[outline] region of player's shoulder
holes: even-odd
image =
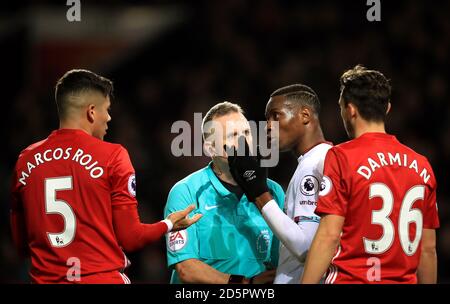
[[[314,152],[316,154],[325,154],[329,151],[328,150],[334,147],[333,143],[329,142],[324,142],[322,143],[321,143],[315,147]]]
[[[403,153],[411,155],[411,156],[415,156],[416,158],[427,159],[427,157],[423,155],[407,145],[403,143],[399,140],[397,138],[397,145],[402,149],[405,151],[402,151]]]
[[[332,155],[339,159],[343,160],[344,159],[352,159],[354,156],[361,155],[361,152],[367,145],[368,144],[361,142],[358,138],[356,139],[349,140],[333,146],[327,151],[326,156],[328,156]]]
[[[89,135],[87,135],[83,143],[80,147],[84,148],[91,153],[95,155],[101,159],[109,160],[110,161],[119,160],[124,158],[129,158],[129,154],[127,149],[121,144],[102,140]]]
[[[398,140],[397,139],[398,144],[401,148],[403,153],[408,155],[408,158],[417,160],[423,164],[427,165],[431,170],[431,165],[427,157],[424,155],[416,151],[412,148],[403,143]]]
[[[28,154],[29,153],[33,153],[33,151],[34,151],[43,145],[48,141],[48,138],[46,138],[44,139],[39,141],[31,144],[21,151],[19,155],[19,159]]]
[[[333,146],[330,150],[334,151],[335,152],[339,152],[344,153],[349,150],[352,150],[361,146],[361,142],[356,139],[352,139],[350,140],[349,140]]]
[[[93,136],[87,135],[86,138],[89,142],[89,146],[90,145],[103,152],[107,151],[108,152],[112,153],[116,153],[120,151],[128,153],[127,149],[122,145],[118,143],[110,142],[99,139]]]
[[[315,170],[316,167],[322,165],[326,156],[326,155],[330,149],[334,147],[333,144],[326,142],[328,143],[322,143],[316,146],[307,153],[304,156],[304,160],[300,161],[297,168],[299,169],[295,171],[308,171]]]

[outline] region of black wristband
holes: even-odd
[[[228,281],[228,284],[242,284],[244,282],[245,278],[245,276],[239,275],[235,275],[231,274]]]

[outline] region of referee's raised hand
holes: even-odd
[[[189,205],[186,209],[179,211],[174,212],[168,215],[167,219],[171,221],[174,227],[170,230],[172,231],[176,231],[183,230],[196,223],[202,216],[202,214],[196,214],[192,217],[190,218],[188,217],[189,213],[195,209],[195,205]]]

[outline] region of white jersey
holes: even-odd
[[[279,236],[280,242],[279,262],[274,283],[279,284],[298,284],[303,273],[306,256],[311,244],[318,226],[320,219],[314,212],[317,204],[319,193],[323,188],[322,184],[324,160],[327,152],[332,146],[328,143],[320,143],[312,148],[303,155],[298,158],[298,165],[294,174],[288,186],[285,199],[285,212],[287,216],[283,220],[283,231],[278,231],[282,234],[287,234],[284,238]]]

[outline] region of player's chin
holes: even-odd
[[[278,144],[278,150],[281,152],[285,152],[290,150],[290,146],[285,143],[281,141],[279,141]],[[275,143],[274,146],[276,146]]]

